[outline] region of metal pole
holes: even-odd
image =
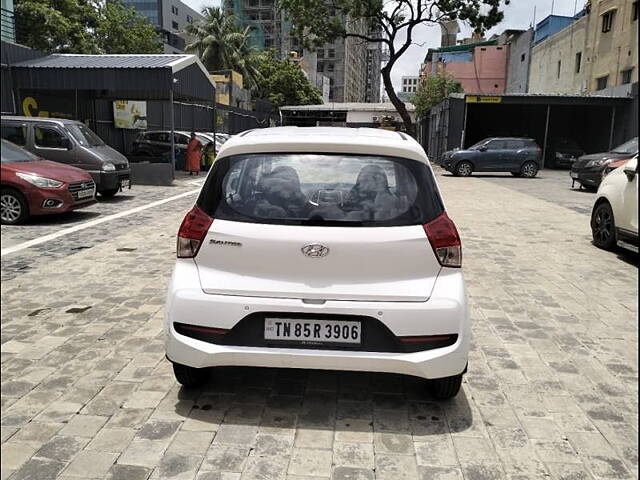
[[[548,131],[550,115],[550,104],[547,105],[546,119],[544,137],[543,143],[542,162],[542,166],[544,169],[545,165],[546,157],[547,143]]]
[[[175,156],[175,146],[174,123],[174,97],[173,88],[172,86],[169,93],[170,105],[170,122],[171,138],[170,142],[171,146],[171,152],[172,174],[172,178],[175,178],[175,171],[176,167]]]
[[[217,116],[216,107],[215,109],[216,105],[215,99],[213,102],[213,106],[212,110],[213,114],[213,125],[214,145],[213,144],[214,151],[214,158],[217,154],[217,150],[216,131]]]
[[[463,100],[465,102],[464,111],[464,115],[463,126],[461,136],[461,141],[460,148],[464,150],[465,144],[466,131],[467,123],[468,105],[466,102],[466,94]]]
[[[613,147],[613,141],[615,122],[616,113],[616,109],[615,105],[612,109],[611,124],[610,128],[609,145],[608,149],[610,152]]]

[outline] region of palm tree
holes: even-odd
[[[205,7],[202,12],[204,19],[186,27],[186,32],[194,38],[193,42],[187,45],[185,50],[189,53],[196,53],[207,69],[211,71],[231,69],[242,74],[249,88],[253,88],[258,83],[259,75],[255,66],[254,56],[257,52],[250,44],[249,37],[250,27],[242,28],[238,25],[235,17],[231,15],[225,15],[221,7]]]

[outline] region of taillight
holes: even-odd
[[[192,258],[196,256],[201,244],[209,229],[214,220],[198,207],[194,206],[186,215],[179,229],[177,240],[177,258]]]
[[[453,267],[461,267],[462,254],[460,238],[454,223],[445,213],[443,213],[430,222],[423,225],[426,234],[439,262],[442,266]]]

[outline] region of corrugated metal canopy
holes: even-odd
[[[194,57],[193,55],[99,55],[62,54],[54,54],[44,57],[23,61],[12,65],[16,67],[39,68],[81,68],[85,69],[96,68],[113,68],[117,69],[126,68],[159,68],[170,67],[175,64]]]
[[[11,70],[15,80],[14,84],[21,89],[72,90],[85,90],[98,91],[101,98],[128,98],[165,100],[169,98],[169,92],[173,90],[175,100],[204,100],[213,103],[215,95],[215,85],[205,68],[195,55],[182,54],[174,55],[98,55],[55,54],[44,57],[26,60],[12,65]]]

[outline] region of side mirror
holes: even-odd
[[[61,148],[68,150],[70,150],[72,149],[72,145],[70,140],[66,137],[65,137],[61,139]]]
[[[485,146],[482,146],[478,148],[479,151],[484,152],[488,150],[489,149]]]
[[[638,174],[637,169],[630,166],[625,166],[624,168],[624,172],[627,177],[628,181],[633,181],[637,172]]]

